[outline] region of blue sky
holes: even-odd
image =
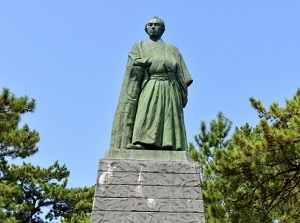
[[[65,164],[71,172],[69,187],[91,186],[95,183],[98,159],[103,158],[105,152],[109,147],[110,135],[114,113],[117,105],[129,50],[135,42],[148,39],[143,26],[150,17],[158,16],[165,21],[166,31],[162,40],[172,43],[178,47],[182,54],[193,78],[194,82],[189,89],[189,102],[184,111],[188,140],[193,142],[193,136],[198,133],[201,120],[208,122],[215,118],[218,111],[222,111],[237,126],[243,125],[247,122],[254,126],[258,123],[257,113],[249,105],[249,97],[254,97],[262,101],[266,106],[276,101],[283,105],[286,98],[291,98],[300,84],[300,0],[262,0],[240,1],[226,0],[198,1],[194,0],[182,1],[178,0],[168,1],[109,0],[103,1],[98,0],[80,1],[68,0],[36,1],[0,1],[0,88],[7,87],[18,96],[27,95],[37,100],[37,108],[34,114],[25,115],[22,121],[40,133],[39,152],[25,161],[46,167],[58,160],[61,164]]]

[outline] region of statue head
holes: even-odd
[[[162,36],[165,30],[165,26],[164,21],[156,16],[152,17],[154,18],[148,19],[150,20],[146,23],[145,28],[146,33],[148,34],[151,39],[151,37],[160,38]]]

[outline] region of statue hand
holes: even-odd
[[[146,64],[147,64],[148,67],[152,65],[154,63],[156,63],[160,61],[160,58],[156,57],[152,58],[150,58],[148,59]]]
[[[153,62],[153,58],[149,58],[147,61],[147,65],[151,65]]]
[[[138,79],[136,80],[141,80],[143,78],[145,70],[145,68],[141,66],[134,66],[132,74],[133,74],[134,78]]]

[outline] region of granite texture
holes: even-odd
[[[190,199],[174,199],[140,198],[110,198],[96,197],[95,200],[93,210],[100,211],[133,211],[144,212],[148,211],[155,212],[166,212],[187,213],[196,213],[200,211],[204,212],[203,204],[202,200]]]
[[[185,161],[169,161],[137,160],[105,159],[101,159],[99,163],[93,207],[91,223],[130,223],[170,223],[205,223],[202,194],[200,183],[199,167],[197,163]]]
[[[204,213],[175,213],[153,212],[125,212],[99,211],[95,211],[92,215],[92,223],[205,223],[204,217]]]
[[[173,173],[161,173],[133,172],[127,173],[129,172],[112,172],[104,172],[100,171],[98,174],[98,184],[100,185],[104,184],[127,185],[152,185],[161,186],[165,185],[182,186],[186,185],[191,186],[196,186],[196,187],[200,186],[199,178],[199,174],[185,174],[181,173],[177,174]]]
[[[201,198],[201,192],[200,187],[181,187],[175,186],[177,187],[171,186],[153,186],[131,185],[101,185],[96,188],[95,192],[95,196],[100,197],[110,197],[129,198],[127,197],[138,198],[142,197],[145,198],[159,198],[170,199],[174,198],[183,199],[194,199]]]
[[[111,159],[100,159],[98,170],[105,172],[128,172],[133,173],[131,172],[144,173],[182,173],[186,174],[190,173],[195,174],[200,174],[200,172],[198,164],[194,162],[190,162],[168,161],[155,161],[133,160],[123,160],[115,159],[117,160]]]

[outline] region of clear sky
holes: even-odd
[[[188,1],[176,0],[169,1],[157,0],[148,1],[134,0],[91,0],[85,1],[63,0],[40,1],[36,0],[20,1],[0,1],[0,88],[7,87],[18,96],[27,95],[37,100],[37,108],[34,114],[25,115],[22,121],[40,133],[39,152],[25,161],[44,167],[51,165],[57,160],[68,167],[71,172],[69,187],[91,186],[95,183],[98,161],[109,147],[111,127],[119,95],[129,51],[134,43],[148,38],[143,29],[148,19],[156,15],[165,21],[166,29],[163,40],[177,46],[182,54],[194,80],[189,89],[189,102],[184,111],[188,140],[193,142],[193,136],[198,133],[201,121],[210,122],[220,110],[239,127],[247,122],[254,126],[258,123],[257,113],[249,105],[249,97],[254,97],[269,105],[275,101],[283,105],[286,98],[291,98],[300,84],[300,0],[258,0],[244,1],[234,0]]]

